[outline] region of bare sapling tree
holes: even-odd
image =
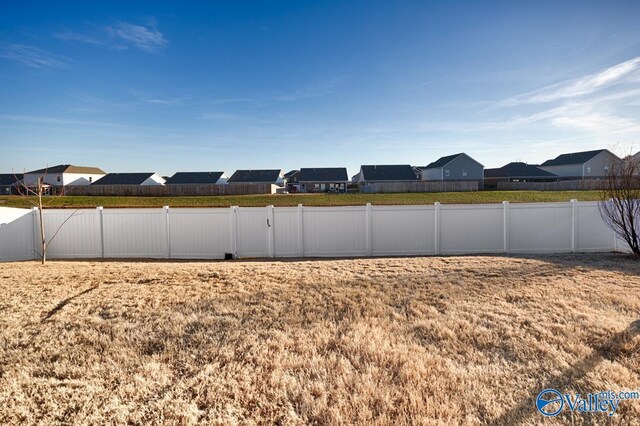
[[[609,228],[613,230],[618,237],[626,242],[634,255],[640,256],[640,158],[632,155],[628,155],[620,161],[610,164],[607,173],[605,187],[602,192],[602,199],[599,205],[601,217]]]
[[[62,186],[57,194],[51,194],[51,186],[46,184],[45,180],[47,173],[45,168],[44,174],[38,176],[35,183],[26,182],[25,179],[19,179],[14,172],[14,176],[16,181],[15,185],[17,193],[24,198],[34,207],[38,208],[39,237],[40,243],[40,251],[36,250],[36,254],[40,256],[42,265],[46,263],[48,247],[58,234],[60,230],[79,210],[74,211],[56,228],[54,233],[50,239],[47,239],[45,231],[44,211],[45,207],[53,201],[53,198],[49,198],[49,202],[45,202],[43,198],[64,196],[64,187]]]

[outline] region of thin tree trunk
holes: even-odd
[[[46,262],[46,241],[44,224],[43,211],[42,194],[43,190],[42,179],[38,178],[38,190],[39,212],[39,217],[41,236],[41,244],[42,264],[44,265]]]

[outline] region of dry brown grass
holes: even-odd
[[[640,262],[621,255],[570,255],[523,258],[489,256],[270,262],[52,262],[44,267],[34,262],[0,264],[0,424],[126,424],[434,424],[541,423],[543,418],[534,408],[533,399],[545,386],[584,393],[613,389],[640,389]],[[640,401],[624,401],[612,424],[631,424],[640,419]],[[610,419],[598,414],[563,415],[546,423],[608,423]]]

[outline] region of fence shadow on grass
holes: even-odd
[[[533,415],[540,415],[536,410],[535,399],[539,391],[551,388],[563,392],[577,381],[583,378],[603,360],[620,361],[626,356],[622,347],[640,333],[640,319],[634,321],[623,331],[615,334],[603,344],[594,349],[588,356],[557,374],[551,376],[534,388],[530,397],[515,406],[498,418],[490,422],[491,424],[506,425],[522,424]],[[607,389],[593,389],[594,392],[603,391]],[[562,412],[559,416],[565,416]]]

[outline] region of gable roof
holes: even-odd
[[[236,170],[232,176],[228,180],[229,183],[275,183],[279,178],[282,170],[274,169],[268,169],[266,170]]]
[[[103,177],[96,181],[91,184],[94,185],[139,185],[155,174],[154,172],[146,172],[142,173],[111,173],[107,174]]]
[[[171,177],[166,180],[166,184],[213,184],[217,183],[220,178],[225,172],[177,172]]]
[[[299,182],[307,181],[316,182],[320,182],[324,181],[331,182],[341,182],[348,181],[347,169],[343,167],[339,167],[337,168],[301,168],[297,178]]]
[[[500,168],[495,168],[485,169],[484,178],[507,177],[517,177],[524,178],[528,177],[530,178],[534,177],[539,178],[553,178],[558,176],[554,174],[543,170],[536,165],[530,165],[523,162],[511,162]]]
[[[284,173],[284,178],[288,178],[287,179],[299,173],[301,171],[297,170],[292,170],[285,174]]]
[[[465,156],[484,168],[482,164],[465,153],[459,153],[451,155],[442,157],[435,161],[422,168],[426,169],[441,168],[448,164],[457,158],[464,155]]]
[[[102,169],[95,167],[90,167],[70,165],[58,165],[28,172],[25,174],[42,174],[46,173],[51,174],[70,173],[85,174],[106,174]]]
[[[16,175],[9,173],[11,174],[0,174],[0,185],[5,186],[10,186],[23,179],[23,175],[21,174],[14,174]]]
[[[361,172],[365,181],[404,181],[408,180],[410,181],[417,180],[418,178],[412,167],[413,166],[408,165],[361,165]]]
[[[582,164],[590,160],[599,154],[608,150],[604,149],[598,149],[600,150],[586,151],[582,152],[570,153],[560,155],[554,159],[548,160],[544,162],[541,166],[556,166],[565,165]]]

